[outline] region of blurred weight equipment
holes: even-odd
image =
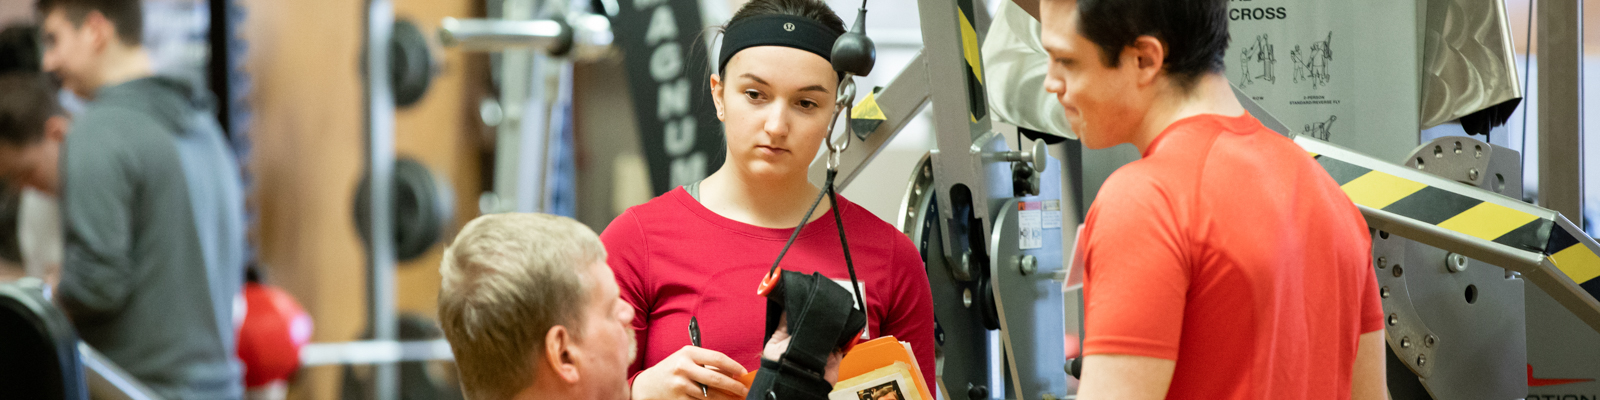
[[[413,259],[421,255],[439,241],[445,229],[454,216],[454,193],[449,182],[416,160],[402,157],[395,161],[393,172],[393,205],[391,209],[394,223],[395,245],[398,260],[405,261]],[[370,243],[370,209],[366,206],[370,203],[369,176],[364,175],[358,187],[354,205],[355,221],[363,243]]]

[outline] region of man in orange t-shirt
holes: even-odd
[[[1222,72],[1228,39],[1227,0],[1046,0],[1041,4],[1042,42],[1051,59],[1045,86],[1064,106],[1068,122],[1086,147],[1097,149],[1131,142],[1144,156],[1109,177],[1090,210],[1080,242],[1085,262],[1086,333],[1079,399],[1209,398],[1232,399],[1385,398],[1383,316],[1370,254],[1370,232],[1356,208],[1335,183],[1300,147],[1263,126],[1239,104]]]

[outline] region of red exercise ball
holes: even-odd
[[[238,334],[237,354],[244,366],[246,388],[253,388],[279,381],[285,381],[297,371],[300,365],[299,350],[310,341],[312,329],[312,322],[310,317],[292,296],[278,288],[253,282],[245,283],[243,291],[247,310]]]

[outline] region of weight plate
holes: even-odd
[[[393,28],[393,34],[390,46],[391,76],[396,106],[405,107],[415,104],[426,94],[435,71],[432,51],[425,35],[420,28],[407,19],[397,19]]]
[[[441,239],[445,228],[453,218],[454,206],[454,196],[449,183],[416,160],[408,158],[398,158],[394,167],[392,209],[396,257],[401,261],[408,261],[423,254]],[[369,176],[363,176],[355,197],[354,212],[358,231],[364,243],[370,242],[370,211],[367,206],[370,202]]]

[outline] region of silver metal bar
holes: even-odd
[[[530,107],[529,102],[541,100],[543,93],[535,93],[532,88],[539,76],[536,72],[534,56],[537,51],[522,49],[508,49],[501,53],[499,65],[501,81],[500,90],[500,100],[505,114],[502,123],[496,127],[495,160],[492,189],[494,201],[493,208],[482,211],[489,213],[515,211],[534,212],[533,203],[538,199],[525,197],[521,175],[524,168],[522,127],[529,110],[536,110],[536,106]],[[531,0],[508,0],[503,3],[502,19],[511,20],[531,20],[536,6]],[[535,115],[536,120],[542,121],[542,116]]]
[[[1545,258],[1541,264],[1538,273],[1523,273],[1524,277],[1544,289],[1545,293],[1562,305],[1597,332],[1600,332],[1600,301],[1592,296],[1569,276],[1555,266],[1550,258]],[[1586,246],[1590,252],[1600,253],[1600,245],[1580,228],[1561,214],[1555,216],[1556,227],[1565,231],[1580,242],[1574,246]],[[1560,288],[1563,290],[1555,290],[1550,288]]]
[[[1554,266],[1549,260],[1545,259],[1536,271],[1521,274],[1525,279],[1539,287],[1548,295],[1559,303],[1592,329],[1600,333],[1600,303]]]
[[[389,0],[369,0],[367,4],[366,39],[365,54],[367,102],[367,163],[371,178],[368,182],[371,193],[370,210],[370,243],[368,251],[369,324],[375,340],[395,340],[397,333],[395,266],[397,259],[394,240],[391,206],[395,144],[394,140],[395,104],[390,78],[390,56],[389,51],[394,20],[393,6]],[[391,363],[381,363],[376,366],[374,376],[374,397],[381,400],[398,399],[398,365]]]
[[[136,400],[161,399],[154,392],[112,362],[92,347],[80,341],[77,346],[80,359],[84,368],[90,398],[109,400]]]
[[[920,51],[902,71],[876,97],[876,102],[887,118],[867,138],[865,142],[851,145],[840,158],[839,173],[835,184],[841,192],[861,171],[863,166],[869,163],[882,151],[884,146],[895,138],[902,128],[921,111],[928,102],[930,89],[928,84],[926,60],[924,54]],[[822,182],[825,176],[826,159],[820,158],[811,165],[810,178],[811,182]],[[858,93],[858,98],[865,95]]]
[[[517,137],[517,154],[512,184],[515,202],[515,212],[543,212],[547,209],[545,187],[548,176],[548,146],[551,133],[548,128],[551,109],[548,86],[548,69],[557,63],[543,53],[531,53],[528,58],[530,71],[526,77],[522,109],[515,133]],[[497,188],[502,195],[507,192]],[[507,69],[506,74],[514,73]]]
[[[989,119],[975,119],[971,111],[982,107],[986,114],[986,104],[972,105],[967,83],[968,63],[964,57],[962,25],[963,21],[956,1],[942,0],[919,0],[918,5],[927,66],[927,80],[932,104],[936,149],[932,158],[941,220],[948,222],[955,218],[951,195],[952,188],[962,185],[970,189],[973,213],[978,222],[971,232],[987,240],[992,222],[991,204],[985,177],[976,153],[980,139],[989,133]],[[958,241],[967,239],[950,231],[950,223],[941,223],[946,254],[958,262],[964,252]]]
[[[1560,0],[1556,1],[1539,1],[1537,6],[1538,74],[1539,95],[1538,132],[1539,184],[1537,190],[1538,205],[1572,216],[1578,227],[1583,227],[1582,214],[1583,181],[1582,176],[1582,53],[1583,49],[1582,36],[1583,1]]]
[[[544,134],[543,163],[540,196],[541,212],[563,215],[557,208],[557,195],[560,188],[555,185],[562,180],[560,164],[561,152],[575,152],[574,148],[561,146],[568,125],[572,124],[571,104],[574,93],[574,63],[569,59],[545,59],[546,64],[554,69],[556,77],[554,98],[545,106],[547,118]]]
[[[571,44],[572,31],[558,21],[547,19],[522,20],[484,19],[459,19],[446,17],[442,20],[439,33],[442,44],[446,46],[458,46],[469,50],[496,51],[514,48],[547,52]]]
[[[1450,230],[1439,226],[1378,209],[1358,204],[1360,210],[1371,228],[1380,230],[1520,273],[1530,282],[1536,285],[1596,331],[1600,333],[1600,302],[1552,264],[1543,251],[1517,248]],[[1294,141],[1307,151],[1374,171],[1388,174],[1476,200],[1527,213],[1541,220],[1552,221],[1574,235],[1584,245],[1596,250],[1600,247],[1557,212],[1537,207],[1499,194],[1399,165],[1389,163],[1314,139],[1298,137]]]
[[[1293,141],[1305,150],[1371,170],[1385,173],[1460,195],[1474,198],[1530,214],[1542,219],[1552,219],[1557,212],[1472,186],[1365,155],[1333,144],[1302,136],[1296,136]]]
[[[1357,206],[1367,221],[1369,228],[1380,230],[1416,241],[1431,246],[1447,250],[1525,274],[1536,272],[1544,258],[1543,254],[1513,248],[1441,228],[1435,225],[1358,204]]]
[[[300,350],[301,366],[369,364],[414,361],[454,360],[450,345],[445,339],[423,341],[359,341],[336,343],[316,343],[308,344]]]
[[[1267,128],[1283,135],[1289,136],[1295,133],[1264,108],[1247,94],[1242,91],[1237,85],[1230,82],[1230,87],[1236,98],[1247,111]]]

